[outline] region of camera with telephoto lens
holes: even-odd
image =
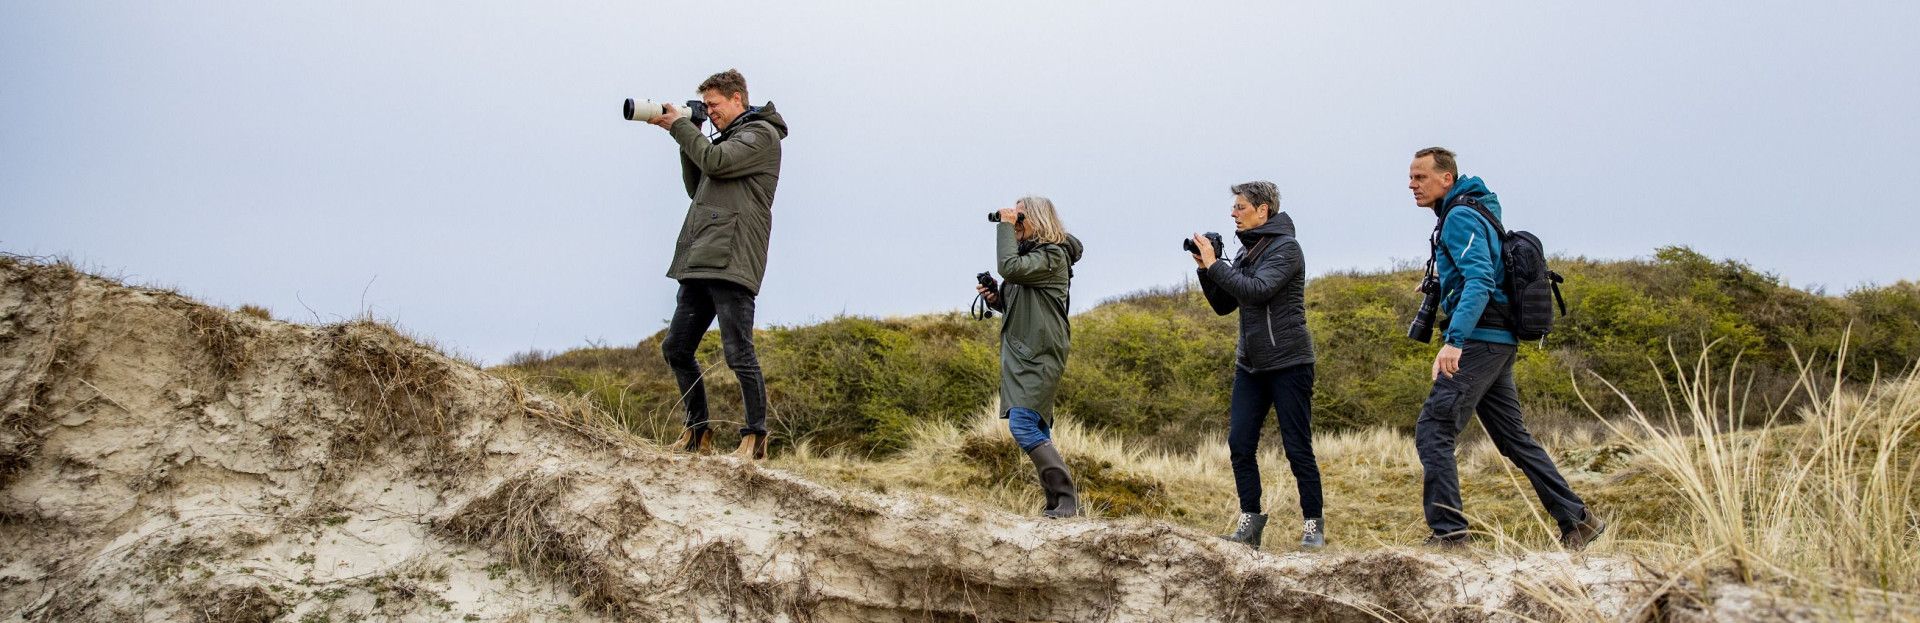
[[[1203,235],[1211,244],[1216,257],[1222,256],[1224,252],[1224,243],[1221,235],[1216,232],[1208,232]],[[1183,239],[1182,248],[1189,253],[1196,256],[1200,255],[1200,250],[1191,238]]]
[[[667,104],[649,100],[637,101],[630,98],[625,100],[623,111],[623,117],[629,121],[650,122],[666,113]],[[690,100],[685,103],[688,114],[688,118],[697,126],[705,124],[709,118],[707,106],[704,101],[696,100]]]
[[[1000,214],[997,210],[992,212],[989,212],[987,218],[989,222],[998,223],[1002,221]],[[1025,219],[1024,212],[1020,213],[1017,213],[1016,224],[1023,223]]]
[[[1441,294],[1441,287],[1437,278],[1432,275],[1426,275],[1419,287],[1418,291],[1424,294],[1421,305],[1408,329],[1407,337],[1422,344],[1431,342],[1434,323]]]

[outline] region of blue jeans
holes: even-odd
[[[1050,427],[1036,411],[1022,407],[1014,407],[1008,412],[1009,429],[1013,437],[1022,450],[1029,452],[1034,448],[1050,441]]]

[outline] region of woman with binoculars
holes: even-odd
[[[1066,232],[1050,199],[1030,195],[990,216],[996,223],[996,270],[1004,281],[1000,284],[983,283],[975,287],[991,308],[1004,313],[1001,330],[1001,368],[1000,401],[1001,417],[1008,419],[1010,434],[1034,464],[1046,498],[1043,515],[1057,519],[1079,514],[1079,500],[1067,466],[1051,440],[1052,403],[1068,357],[1070,332],[1068,313],[1072,266],[1083,256],[1081,241]]]
[[[1280,198],[1274,183],[1257,181],[1231,186],[1234,201],[1231,213],[1243,249],[1229,262],[1220,258],[1216,243],[1198,234],[1184,244],[1193,253],[1203,294],[1214,311],[1223,316],[1238,310],[1240,315],[1227,441],[1241,510],[1233,533],[1222,537],[1259,549],[1267,517],[1261,509],[1262,490],[1256,455],[1261,430],[1268,411],[1277,411],[1282,443],[1296,481],[1304,520],[1301,547],[1315,550],[1325,545],[1320,475],[1312,447],[1310,414],[1313,386],[1315,353],[1306,324],[1304,304],[1304,259],[1291,218],[1278,210]]]

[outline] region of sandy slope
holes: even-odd
[[[206,307],[172,293],[128,287],[68,270],[4,259],[0,263],[0,616],[9,621],[685,620],[734,621],[1059,620],[1070,621],[1349,620],[1486,620],[1510,612],[1561,619],[1526,590],[1586,591],[1597,610],[1576,617],[1635,618],[1649,589],[1630,563],[1552,554],[1515,558],[1458,557],[1395,549],[1337,556],[1254,554],[1187,530],[1139,521],[1042,521],[925,497],[842,492],[728,458],[683,456],[581,424],[577,413],[370,323],[297,326]]]

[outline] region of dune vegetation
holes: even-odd
[[[1667,248],[1642,261],[1561,260],[1571,312],[1544,343],[1526,345],[1516,371],[1530,423],[1576,488],[1613,526],[1591,552],[1639,561],[1664,582],[1660,607],[1676,613],[1714,600],[1702,588],[1731,583],[1757,588],[1758,607],[1840,618],[1920,614],[1920,460],[1920,376],[1920,285],[1906,282],[1833,294],[1799,289],[1739,262],[1712,260],[1685,248]],[[779,442],[772,466],[853,488],[935,494],[1023,513],[1041,505],[1031,470],[992,411],[997,325],[953,313],[889,319],[844,317],[809,326],[770,328],[758,335]],[[1055,434],[1095,516],[1165,521],[1205,531],[1225,532],[1232,519],[1234,494],[1223,436],[1235,325],[1211,313],[1190,284],[1116,298],[1074,317],[1075,336]],[[1425,392],[1432,348],[1400,337],[1415,305],[1416,270],[1322,275],[1308,287],[1309,320],[1319,354],[1315,423],[1333,552],[1416,544],[1425,534],[1418,506],[1420,470],[1409,432]],[[494,371],[594,404],[610,425],[659,441],[677,435],[681,410],[655,336],[632,347],[524,354]],[[1481,534],[1475,552],[1510,553],[1556,551],[1556,530],[1520,476],[1475,426],[1463,437],[1461,475],[1467,511]],[[1294,491],[1277,443],[1263,444],[1267,511],[1282,519],[1296,511]],[[712,334],[702,349],[716,421],[738,416],[737,393]],[[1567,619],[1585,620],[1600,611],[1590,595],[1542,580],[1537,596]],[[1269,527],[1268,543],[1283,552],[1294,537],[1283,520]]]

